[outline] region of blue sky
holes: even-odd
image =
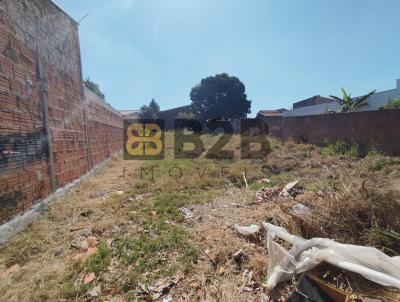
[[[77,21],[89,13],[80,25],[80,37],[84,75],[99,83],[109,102],[117,109],[135,109],[155,98],[163,109],[189,104],[189,95],[191,88],[206,76],[224,72],[238,77],[245,83],[247,95],[252,101],[252,115],[261,109],[290,108],[292,103],[315,95],[340,94],[339,90],[342,85],[355,96],[374,90],[387,90],[395,87],[395,79],[400,78],[400,0],[198,0],[55,0],[59,5]]]

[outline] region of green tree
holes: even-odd
[[[384,109],[386,110],[393,109],[391,110],[396,109],[400,109],[400,98],[395,99],[391,100],[388,104],[385,105],[381,108],[379,109]]]
[[[245,92],[245,85],[236,77],[232,76],[232,77],[225,73],[224,73],[202,79],[201,82],[192,88],[190,95],[192,111],[197,119],[204,121],[211,119],[230,119],[245,118],[251,111],[251,101],[247,99],[247,96]]]
[[[375,90],[361,97],[353,98],[352,99],[351,94],[348,94],[344,88],[341,88],[342,92],[342,98],[336,97],[338,96],[333,96],[331,95],[330,97],[336,100],[341,107],[340,112],[349,112],[354,111],[362,107],[367,106],[368,106],[367,99],[371,96],[376,92]]]
[[[160,110],[160,106],[158,104],[153,98],[148,105],[143,105],[140,109],[140,117],[144,119],[154,119],[158,118]]]
[[[90,80],[89,76],[84,82],[85,86],[101,98],[104,99],[105,99],[105,93],[104,95],[100,89],[98,84]]]

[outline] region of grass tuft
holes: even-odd
[[[93,272],[97,275],[108,267],[110,263],[112,255],[112,251],[111,250],[107,245],[106,241],[101,241],[98,245],[97,247],[98,249],[96,253],[91,256],[84,262],[84,266],[85,270],[89,272]]]

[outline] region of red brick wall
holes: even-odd
[[[29,47],[19,38],[13,25],[7,17],[5,10],[4,3],[0,3],[0,9],[1,13],[0,18],[0,222],[4,221],[10,217],[30,207],[34,201],[50,194],[50,182],[48,166],[48,158],[43,119],[43,107],[39,95],[39,84],[37,76],[37,58],[35,50]]]
[[[44,114],[44,99],[48,99],[49,123],[52,138],[56,183],[57,188],[61,187],[84,174],[91,168],[90,163],[97,164],[122,147],[122,119],[112,107],[103,102],[84,101],[82,86],[80,54],[77,24],[49,0],[1,0],[0,5],[0,224],[25,210],[40,199],[49,195],[51,191],[50,180],[48,137],[45,129]],[[89,142],[85,132],[85,111],[88,119]]]
[[[379,111],[369,111],[349,113],[342,113],[294,117],[264,117],[263,120],[268,124],[270,134],[279,138],[286,139],[290,138],[318,145],[322,145],[327,142],[346,141],[357,144],[362,150],[367,151],[371,148],[375,148],[384,153],[390,155],[400,155],[400,110],[381,110]]]
[[[47,71],[49,112],[50,120],[50,127],[52,131],[53,139],[53,150],[56,174],[56,179],[58,186],[63,186],[87,172],[89,168],[87,153],[87,145],[84,126],[85,124],[83,103],[79,78],[74,79],[68,75],[60,73],[48,66]]]
[[[93,165],[97,165],[98,164],[111,155],[122,148],[123,140],[123,118],[119,112],[106,103],[91,91],[85,87],[85,98],[88,115],[88,127],[90,147],[90,154]]]

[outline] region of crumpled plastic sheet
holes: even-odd
[[[263,226],[267,231],[267,245],[269,258],[267,280],[267,285],[269,289],[273,289],[277,283],[291,279],[293,275],[308,271],[323,261],[343,269],[358,273],[367,279],[382,285],[398,288],[400,289],[400,257],[391,257],[381,252],[375,248],[355,245],[342,244],[330,239],[322,238],[315,238],[308,240],[298,236],[292,235],[285,229],[263,221]],[[288,251],[273,240],[277,237],[293,245]]]

